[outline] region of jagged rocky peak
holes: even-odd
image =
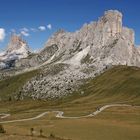
[[[54,36],[56,36],[60,34],[62,34],[66,32],[64,29],[60,29],[56,32],[55,32]]]
[[[80,36],[82,39],[82,41],[85,37],[89,39],[87,40],[93,42],[93,44],[94,44],[100,48],[102,46],[107,45],[105,44],[109,41],[107,40],[111,38],[115,38],[117,37],[121,34],[122,30],[122,15],[119,11],[115,10],[108,10],[110,11],[106,11],[102,17],[101,16],[97,22],[92,22],[89,24],[84,24],[84,25],[80,30]],[[95,41],[92,41],[93,40]]]
[[[61,56],[61,60],[59,62],[67,63],[72,62],[73,64],[77,64],[79,65],[82,60],[86,55],[90,55],[94,60],[94,62],[101,63],[104,65],[109,65],[107,64],[115,65],[124,64],[133,65],[137,65],[139,62],[139,55],[134,55],[134,53],[137,53],[134,42],[134,32],[133,30],[126,27],[123,27],[122,20],[122,15],[119,11],[115,10],[109,10],[104,13],[104,14],[98,21],[84,24],[82,28],[79,30],[75,32],[68,32],[61,30],[53,35],[47,42],[45,46],[47,47],[52,45],[55,44],[57,45],[59,49],[55,53],[53,58]]]
[[[7,51],[9,53],[15,53],[23,55],[23,57],[27,57],[30,51],[29,52],[29,47],[26,41],[24,41],[20,35],[12,34],[10,40],[9,44],[8,42]]]
[[[94,43],[97,47],[98,45],[101,46],[105,45],[107,41],[109,38],[118,36],[122,31],[122,15],[119,11],[115,10],[108,10],[110,11],[106,11],[102,17],[96,22],[92,22],[89,24],[84,24],[82,28],[74,33],[67,32],[63,30],[61,30],[57,32],[47,41],[46,46],[50,46],[50,44],[58,43],[57,44],[61,47],[63,45],[68,44],[68,41],[81,40],[82,42],[86,41],[90,42],[94,42]],[[100,44],[98,43],[102,43],[102,45]]]
[[[60,29],[52,35],[47,41],[45,44],[45,47],[50,46],[54,44],[57,44],[60,48],[62,44],[60,42],[62,39],[66,40],[64,39],[67,35],[69,33],[65,31],[66,30]],[[63,37],[64,37],[64,38],[63,38]]]
[[[122,29],[122,15],[119,11],[115,10],[109,10],[108,12],[107,10],[102,18],[104,24],[105,23],[107,22],[109,24],[110,28],[110,36],[113,36],[119,33],[121,33]]]
[[[108,10],[110,11],[106,11],[104,15],[101,19],[100,22],[106,23],[108,24],[107,27],[108,29],[106,30],[111,38],[111,36],[117,36],[115,35],[121,34],[123,38],[124,38],[130,41],[130,44],[131,42],[134,46],[135,40],[135,35],[134,30],[129,28],[125,27],[122,26],[122,13],[118,12],[120,11],[114,10]]]
[[[3,68],[10,68],[11,66],[14,67],[15,65],[15,63],[16,61],[22,59],[20,58],[24,58],[28,57],[29,53],[30,55],[30,50],[28,44],[27,45],[26,41],[23,40],[21,36],[14,34],[12,34],[9,42],[5,51],[1,53],[0,54],[0,69]]]

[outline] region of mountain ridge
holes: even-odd
[[[105,12],[104,16],[100,18],[97,22],[91,22],[90,24],[86,24],[78,31],[72,33],[61,30],[56,33],[51,37],[50,37],[46,43],[45,48],[41,50],[40,54],[46,49],[54,45],[58,46],[57,47],[53,54],[54,54],[47,58],[44,57],[40,58],[45,60],[42,63],[49,60],[49,57],[51,60],[53,55],[53,59],[60,57],[63,55],[61,61],[64,61],[73,55],[75,54],[73,53],[79,51],[78,48],[79,46],[79,49],[83,49],[87,47],[89,44],[91,47],[91,53],[90,51],[91,56],[97,53],[101,56],[101,55],[105,55],[107,54],[103,54],[104,48],[102,48],[110,45],[114,43],[118,40],[119,45],[121,50],[116,50],[118,51],[126,53],[123,57],[119,62],[113,61],[109,63],[118,63],[114,65],[116,65],[120,62],[123,66],[124,64],[131,65],[139,65],[139,52],[134,43],[135,41],[134,36],[134,31],[125,27],[122,26],[122,15],[121,13],[117,11],[110,10],[106,12]],[[118,55],[114,57],[120,57],[118,53],[113,55]],[[136,52],[136,57],[132,55]],[[110,56],[111,58],[108,58],[111,60],[112,58],[114,56]],[[20,67],[20,61],[18,64]],[[65,53],[65,55],[62,54]],[[26,60],[29,61],[31,60]]]
[[[85,80],[94,78],[110,68],[114,66],[121,65],[135,66],[140,67],[140,53],[139,48],[136,48],[134,43],[135,41],[134,37],[135,35],[133,30],[123,26],[122,21],[122,15],[119,11],[115,10],[110,10],[105,12],[103,16],[96,22],[92,22],[89,24],[84,24],[82,28],[75,32],[67,32],[63,30],[60,30],[50,37],[46,43],[44,48],[39,53],[32,55],[32,54],[27,57],[23,59],[19,59],[15,61],[15,70],[34,69],[40,69],[40,73],[33,77],[28,81],[24,84],[22,88],[17,90],[15,98],[23,99],[29,97],[35,99],[45,99],[60,98],[64,96],[68,96],[77,90],[80,85],[84,84]]]

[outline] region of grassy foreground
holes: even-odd
[[[90,79],[84,86],[80,87],[79,91],[72,96],[68,98],[64,98],[58,101],[34,101],[30,100],[5,102],[0,102],[0,113],[7,112],[11,114],[10,118],[0,119],[0,121],[7,120],[20,119],[24,118],[33,117],[45,111],[54,110],[60,110],[64,111],[66,116],[78,116],[88,114],[96,110],[100,106],[107,104],[114,103],[123,103],[136,105],[140,105],[140,69],[135,67],[130,67],[120,66],[109,70],[94,79]],[[0,135],[0,140],[6,140],[6,138],[12,140],[12,136],[16,140],[25,139],[29,140],[33,138],[26,135],[30,135],[30,128],[35,128],[35,135],[34,139],[41,140],[42,138],[38,137],[40,128],[43,130],[43,135],[47,137],[52,133],[59,137],[64,139],[81,140],[140,140],[140,108],[135,107],[131,107],[113,107],[106,110],[101,113],[95,117],[91,118],[73,119],[60,119],[54,118],[55,114],[51,113],[48,115],[36,120],[25,122],[18,122],[14,123],[4,124],[3,125],[7,132],[7,135]],[[3,81],[1,81],[0,85],[3,85],[3,90],[0,90],[0,96],[3,96],[4,87]],[[10,86],[4,89],[8,91],[10,90]],[[11,84],[16,84],[16,81]]]
[[[6,135],[1,135],[0,139],[3,140],[8,140],[5,138],[9,138],[11,140],[12,140],[11,137],[14,140],[19,140],[23,138],[26,140],[29,140],[33,138],[30,136],[30,129],[33,128],[35,129],[35,133],[33,139],[38,140],[42,140],[42,138],[38,137],[39,135],[39,130],[41,129],[43,130],[43,134],[46,138],[50,136],[50,134],[54,134],[56,136],[65,140],[69,139],[74,140],[128,140],[139,140],[140,138],[140,132],[139,134],[140,126],[140,109],[135,107],[113,107],[111,108],[106,110],[100,114],[95,117],[91,118],[73,119],[60,119],[54,118],[55,114],[51,113],[48,115],[36,120],[24,122],[18,122],[14,123],[4,124],[3,125],[6,131]],[[12,119],[16,119],[32,117],[45,111],[45,107],[46,109],[47,111],[47,105],[46,107],[44,106],[41,110],[37,109],[13,113]],[[67,108],[70,112],[70,114],[78,114],[74,112],[76,111],[71,110],[71,111]],[[10,120],[10,118],[8,118],[4,120]],[[15,109],[16,111],[16,106]]]

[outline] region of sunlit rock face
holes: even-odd
[[[130,29],[126,27],[123,27],[122,32],[122,37],[123,37],[127,40],[129,40],[131,44],[133,44],[134,47],[135,39],[135,34],[133,29]]]
[[[109,10],[110,11],[106,11],[105,14],[102,19],[105,24],[109,24],[107,25],[108,27],[107,28],[109,29],[105,30],[109,33],[109,36],[115,36],[117,34],[121,33],[122,29],[122,14],[121,13],[117,11]]]
[[[19,67],[23,66],[26,67],[31,67],[49,63],[51,62],[64,63],[76,65],[81,66],[81,62],[83,58],[87,55],[91,56],[89,58],[93,60],[90,65],[120,65],[118,64],[127,65],[139,65],[138,59],[136,54],[137,54],[137,51],[134,46],[135,46],[134,41],[134,31],[131,29],[122,26],[122,15],[119,11],[115,10],[110,10],[105,12],[103,16],[96,22],[92,22],[88,24],[84,24],[83,27],[75,32],[67,32],[63,30],[60,30],[57,32],[51,37],[48,40],[45,44],[45,47],[37,54],[29,59],[23,59],[16,62],[16,66]]]
[[[88,50],[87,54],[94,60],[93,64],[112,65],[116,65],[120,64],[125,65],[135,65],[139,63],[137,59],[136,58],[140,56],[134,54],[137,53],[134,42],[134,31],[131,29],[122,26],[122,15],[119,11],[115,10],[110,10],[105,12],[103,16],[96,22],[92,22],[88,24],[84,24],[82,28],[79,30],[73,33],[71,33],[61,30],[56,33],[48,40],[46,44],[46,48],[51,45],[56,44],[57,45],[59,49],[54,54],[56,58],[60,56],[61,54],[61,60],[60,58],[59,62],[68,63],[74,60],[76,54],[77,55],[81,55],[81,56],[85,57],[82,53],[78,53],[81,51],[86,52],[82,50]],[[80,63],[81,60],[76,59],[75,62],[73,61],[73,64],[78,64],[79,66],[78,60]],[[82,57],[77,57],[77,58],[81,58],[82,60]],[[91,49],[86,49],[87,47]]]

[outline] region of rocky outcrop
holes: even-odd
[[[20,59],[16,61],[15,66],[17,68],[22,68],[20,67],[24,68],[37,67],[38,67],[50,59],[58,49],[57,45],[53,44],[50,46],[45,47],[43,50],[41,50],[39,54],[33,54],[33,53],[31,54],[27,57],[23,59]]]
[[[5,52],[0,53],[0,68],[10,68],[10,67],[15,65],[15,61],[20,59],[23,58],[27,57],[30,53],[30,51],[27,43],[19,36],[15,34],[14,34],[12,35],[11,36],[10,41],[7,47]]]
[[[23,40],[21,36],[14,34],[12,35],[11,36],[10,41],[7,47],[7,53],[11,53],[15,52],[16,54],[20,53],[18,54],[22,55],[21,58],[27,57],[29,53],[29,48],[27,42],[24,40]]]
[[[116,34],[120,34],[122,31],[122,14],[116,10],[112,11],[114,10],[108,10],[110,11],[106,11],[104,16],[103,16],[101,21],[104,25],[104,23],[109,25],[105,26],[107,27],[106,30],[107,33],[108,31],[110,37],[111,36],[115,36]]]
[[[84,50],[88,50],[87,54],[93,59],[94,63],[92,62],[90,63],[95,64],[96,61],[98,66],[100,62],[101,64],[106,65],[125,65],[123,64],[131,65],[135,65],[139,63],[136,58],[138,56],[139,58],[139,55],[135,56],[136,51],[134,43],[134,31],[125,27],[122,26],[122,14],[119,12],[115,10],[110,10],[106,12],[105,12],[104,16],[98,19],[100,20],[96,22],[92,22],[89,24],[85,24],[80,30],[73,33],[66,32],[61,30],[55,34],[47,41],[46,46],[52,46],[50,45],[55,44],[59,47],[58,52],[57,50],[53,59],[58,58],[60,64],[61,63],[68,63],[72,61],[73,64],[80,64],[76,61],[80,61],[84,58],[80,57],[75,57],[79,54],[81,57],[83,49]],[[86,49],[89,45],[90,49]],[[76,59],[79,58],[79,60]]]
[[[53,36],[49,38],[45,45],[45,47],[40,53],[33,57],[29,59],[25,59],[17,62],[15,66],[19,67],[22,65],[26,67],[27,65],[31,67],[34,66],[41,65],[44,63],[46,64],[50,62],[50,60],[53,62],[59,61],[59,63],[67,63],[80,64],[79,62],[84,58],[82,57],[78,57],[78,54],[83,56],[86,57],[81,53],[84,52],[82,53],[86,52],[81,50],[89,50],[85,48],[90,47],[89,51],[85,53],[91,56],[90,58],[94,59],[94,62],[97,62],[97,66],[100,60],[102,64],[107,65],[116,65],[120,64],[125,65],[123,64],[134,65],[137,63],[133,55],[135,49],[134,46],[134,31],[125,27],[122,26],[122,15],[119,11],[115,10],[110,10],[105,12],[104,16],[100,18],[97,22],[92,22],[89,24],[84,24],[82,28],[80,30],[73,33],[67,32],[63,30],[60,30],[53,35]],[[75,61],[74,63],[72,62]]]

